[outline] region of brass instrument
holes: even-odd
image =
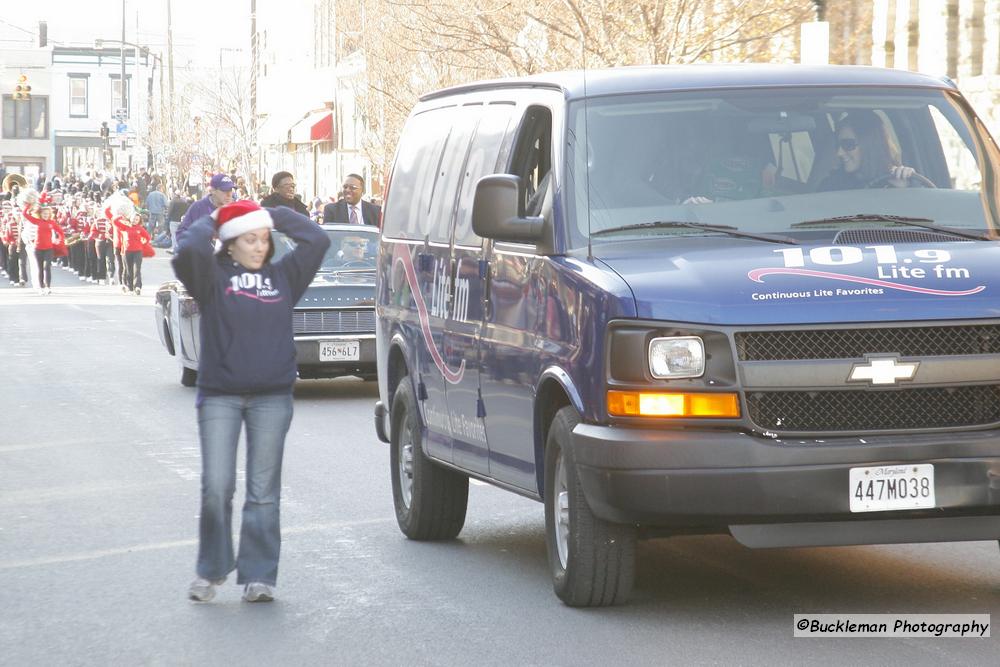
[[[0,186],[0,190],[5,194],[11,192],[15,184],[22,190],[28,188],[28,182],[25,176],[18,173],[10,173],[3,179],[2,186]]]

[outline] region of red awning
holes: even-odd
[[[332,119],[332,113],[328,113],[312,124],[310,131],[310,137],[311,141],[328,141],[332,139],[332,132],[333,128]]]

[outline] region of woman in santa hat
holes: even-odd
[[[175,273],[198,304],[200,313],[200,347],[196,403],[202,459],[202,487],[197,575],[187,591],[192,600],[207,602],[215,596],[215,590],[235,568],[238,584],[244,586],[243,599],[249,602],[271,601],[274,596],[280,547],[279,510],[280,477],[285,437],[292,419],[292,389],[297,375],[291,313],[317,271],[330,244],[327,234],[308,218],[288,208],[263,209],[250,199],[226,204],[193,223],[179,242],[173,261]],[[238,555],[234,556],[230,529],[239,434],[246,424],[246,493]],[[295,249],[273,263],[274,247],[270,232],[273,227],[297,243]],[[222,243],[217,253],[212,245],[215,236]]]
[[[65,238],[61,228],[54,218],[54,210],[47,192],[43,192],[40,196],[32,198],[29,193],[23,212],[24,219],[37,227],[34,244],[34,253],[38,266],[38,288],[42,294],[51,294],[51,269],[53,257],[57,246],[65,247]]]

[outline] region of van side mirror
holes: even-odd
[[[519,176],[507,174],[495,174],[482,177],[476,185],[472,214],[472,226],[475,233],[480,237],[503,241],[527,243],[536,243],[544,237],[544,220],[540,217],[525,217],[521,192],[521,180]]]

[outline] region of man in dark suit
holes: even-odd
[[[334,203],[328,204],[324,207],[323,220],[328,223],[349,224],[362,224],[378,226],[380,219],[380,207],[370,202],[361,200],[365,190],[364,178],[357,174],[349,174],[345,179],[342,190],[342,199]]]

